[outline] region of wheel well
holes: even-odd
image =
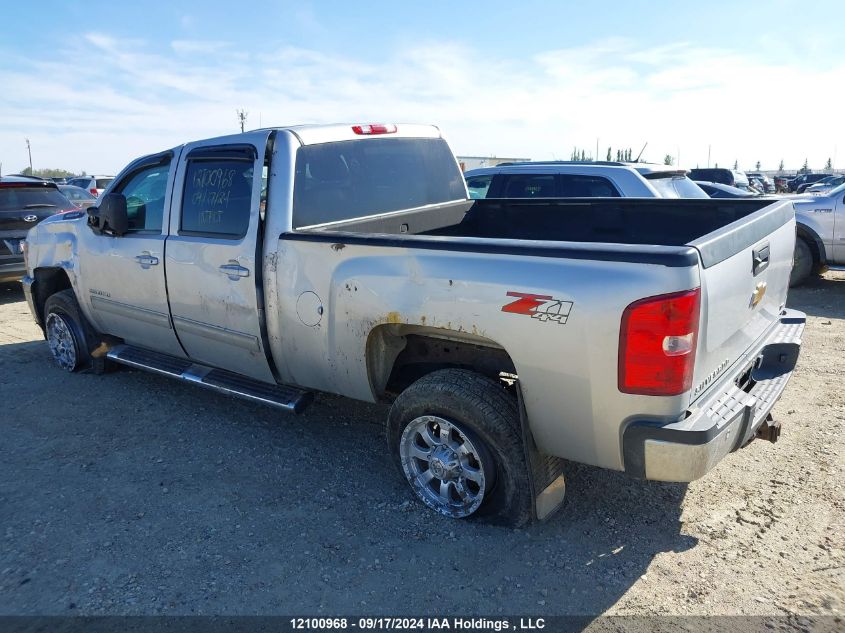
[[[385,325],[374,330],[368,342],[368,369],[373,390],[379,400],[390,401],[415,381],[428,374],[441,369],[452,368],[469,369],[497,380],[503,374],[516,375],[515,367],[508,353],[494,342],[478,336],[466,336],[456,332],[410,326]]]
[[[60,268],[51,267],[49,268],[39,268],[34,271],[35,279],[33,286],[33,299],[40,322],[39,324],[43,327],[44,315],[44,309],[47,299],[52,295],[63,290],[72,288],[69,277],[64,269]]]
[[[798,223],[796,231],[797,231],[797,239],[803,239],[808,245],[812,254],[814,267],[822,265],[826,262],[826,259],[823,246],[821,241],[815,233],[810,229]]]

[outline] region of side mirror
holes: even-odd
[[[111,193],[102,197],[98,206],[88,208],[88,224],[95,233],[121,236],[128,232],[129,224],[126,198],[120,193]]]

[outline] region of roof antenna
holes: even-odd
[[[636,163],[638,163],[648,143],[646,142],[635,160],[633,161]]]

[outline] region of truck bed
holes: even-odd
[[[397,212],[333,223],[294,232],[289,237],[306,241],[355,243],[483,252],[510,252],[514,254],[639,262],[678,266],[700,263],[706,268],[723,261],[763,239],[794,216],[792,202],[766,199],[709,200],[693,199],[569,199],[526,200],[482,199]]]
[[[513,200],[486,199],[368,217],[324,225],[310,231],[367,234],[385,234],[602,243],[675,246],[688,245],[702,237],[774,204],[769,200],[706,200],[604,199],[563,199]]]

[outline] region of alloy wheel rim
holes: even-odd
[[[400,441],[400,454],[403,470],[413,489],[424,503],[441,514],[454,518],[467,517],[477,510],[483,500],[491,479],[489,458],[478,440],[473,441],[458,425],[439,416],[426,415],[414,419],[405,428]]]
[[[65,319],[60,314],[52,313],[48,315],[46,322],[46,328],[47,340],[52,354],[55,360],[60,367],[68,371],[72,371],[75,367],[77,362],[77,355],[76,344],[69,326]]]

